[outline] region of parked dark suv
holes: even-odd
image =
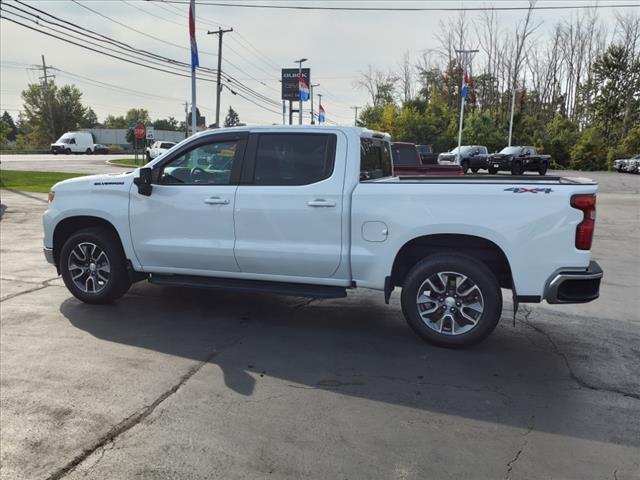
[[[458,149],[457,147],[450,151],[451,152],[441,153],[438,157],[438,163],[445,164],[459,163],[465,174],[470,169],[473,173],[477,173],[481,169],[488,169],[488,151],[486,146],[474,145],[460,146],[460,155],[458,155]]]

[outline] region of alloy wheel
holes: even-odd
[[[484,309],[484,299],[481,291],[475,282],[467,276],[457,272],[447,271],[433,274],[424,281],[418,290],[416,300],[419,315],[426,326],[441,334],[453,336],[461,335],[468,332],[474,328],[482,316]]]
[[[96,294],[103,290],[108,284],[110,277],[110,263],[106,254],[100,247],[93,243],[89,242],[82,242],[75,246],[70,252],[67,265],[70,276],[76,287],[85,293]]]

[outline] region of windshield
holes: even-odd
[[[471,147],[466,146],[462,146],[460,149],[460,153],[462,154],[466,154],[470,152],[471,148]],[[458,154],[458,147],[457,147],[450,151],[450,153]]]
[[[521,147],[515,147],[511,146],[513,147],[504,147],[499,153],[511,155],[516,155],[520,153],[521,149]]]

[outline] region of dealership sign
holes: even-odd
[[[282,69],[281,85],[282,83],[282,100],[298,101],[300,99],[299,94],[299,83],[298,81],[299,69],[297,68]],[[311,85],[310,74],[310,68],[303,68],[301,71],[307,85]]]

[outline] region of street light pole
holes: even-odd
[[[315,124],[314,111],[313,91],[314,87],[320,86],[319,82],[316,84],[311,84],[309,85],[310,91],[310,96],[311,106],[310,110],[311,114],[311,124],[313,125]]]
[[[298,83],[299,87],[299,125],[302,125],[303,121],[302,104],[303,106],[302,98],[300,94],[300,82],[302,74],[302,63],[308,60],[307,58],[301,58],[301,59],[294,61],[294,63],[298,63],[299,67]]]

